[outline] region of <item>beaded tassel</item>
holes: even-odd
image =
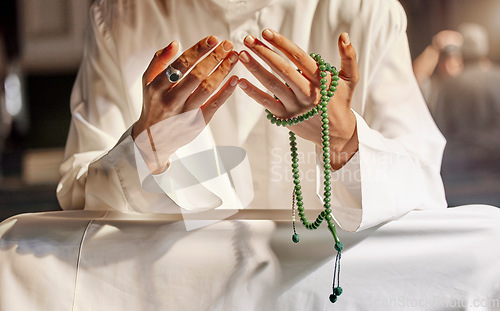
[[[325,210],[321,212],[312,223],[307,218],[304,211],[304,206],[300,182],[299,168],[296,137],[292,131],[289,131],[290,149],[292,162],[291,162],[294,186],[292,197],[292,217],[293,231],[292,240],[295,244],[299,242],[299,236],[295,228],[295,205],[297,208],[298,214],[302,223],[306,229],[311,230],[317,229],[325,219],[335,242],[335,248],[337,252],[333,276],[332,293],[329,298],[332,303],[336,302],[338,297],[342,293],[342,289],[339,285],[341,252],[343,248],[343,244],[338,237],[331,213],[331,175],[329,131],[328,106],[331,97],[333,97],[337,87],[339,78],[336,68],[327,63],[317,54],[311,53],[311,57],[316,60],[320,73],[320,91],[322,96],[319,104],[311,110],[296,117],[285,119],[277,118],[266,108],[267,116],[270,122],[279,126],[286,126],[295,125],[304,121],[320,113],[322,118],[322,134],[324,181],[324,198],[323,205]],[[331,72],[332,78],[330,87],[327,86],[327,72]]]

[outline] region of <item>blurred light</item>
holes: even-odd
[[[21,82],[18,75],[14,73],[10,73],[6,78],[4,83],[5,91],[6,110],[13,117],[18,115],[21,111],[22,105],[22,101]]]

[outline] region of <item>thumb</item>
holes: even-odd
[[[339,52],[341,59],[341,69],[339,73],[339,77],[346,82],[353,92],[355,87],[359,80],[359,74],[357,62],[357,55],[355,50],[350,41],[349,35],[344,32],[339,36],[338,43]]]

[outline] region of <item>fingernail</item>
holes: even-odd
[[[247,63],[250,61],[249,57],[246,51],[242,51],[239,56],[239,58],[240,58],[242,62]]]
[[[236,62],[238,58],[238,54],[236,53],[231,53],[229,57],[229,61],[232,63],[235,63]]]
[[[227,52],[231,51],[233,47],[233,45],[230,41],[226,40],[224,42],[223,40],[222,46],[223,50]]]
[[[348,33],[344,33],[343,40],[343,44],[345,45],[349,45],[351,43],[350,40]]]
[[[263,31],[262,35],[264,39],[268,40],[272,40],[274,36],[273,32],[271,30],[267,29]]]
[[[159,57],[165,49],[165,48],[158,50],[155,54],[156,57]]]
[[[253,47],[255,43],[255,39],[254,37],[249,35],[250,36],[245,37],[244,42],[247,45],[251,47]]]
[[[218,39],[217,37],[212,35],[207,38],[206,42],[209,47],[213,47],[214,46],[218,43]]]
[[[240,80],[238,86],[242,89],[244,90],[247,89],[248,85],[247,84],[244,80]]]
[[[236,77],[232,77],[230,81],[230,86],[234,87],[235,86],[238,84],[238,78]]]

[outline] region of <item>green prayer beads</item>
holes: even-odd
[[[273,124],[284,127],[298,124],[309,119],[314,116],[320,114],[322,124],[320,129],[322,137],[324,178],[324,194],[323,205],[325,210],[321,212],[312,223],[306,218],[300,183],[299,164],[298,158],[296,136],[292,131],[289,131],[289,136],[291,156],[291,162],[294,187],[292,197],[292,216],[293,230],[292,241],[297,244],[300,239],[295,227],[295,206],[297,206],[298,214],[302,223],[306,229],[313,230],[318,229],[325,219],[335,242],[334,248],[338,252],[335,263],[332,293],[329,298],[332,303],[336,302],[338,297],[342,292],[341,286],[335,286],[336,281],[339,282],[341,252],[343,248],[343,244],[338,237],[331,213],[331,175],[329,131],[328,104],[337,89],[339,77],[337,69],[324,61],[319,54],[310,53],[310,55],[316,62],[318,66],[320,79],[320,90],[321,98],[319,103],[312,109],[298,116],[286,119],[284,118],[278,118],[266,109],[267,115],[267,119]],[[328,78],[328,71],[331,75],[331,83],[329,87],[327,86]]]

